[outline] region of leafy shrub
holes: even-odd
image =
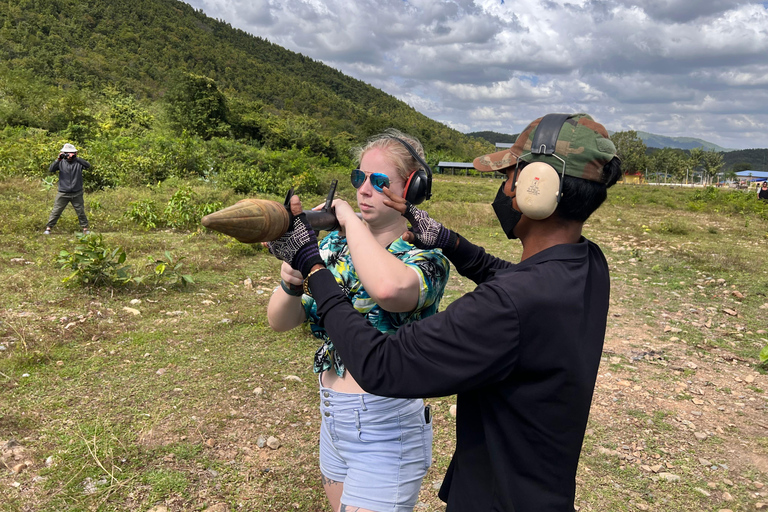
[[[150,256],[147,257],[148,261],[146,266],[149,270],[149,274],[133,279],[139,284],[151,283],[155,287],[164,285],[175,286],[179,285],[185,287],[190,284],[195,284],[191,275],[182,273],[183,261],[185,257],[180,257],[174,260],[173,255],[168,251],[164,251],[165,259],[156,259]]]
[[[129,210],[124,213],[125,217],[135,222],[146,229],[152,229],[157,227],[160,220],[157,211],[157,207],[155,201],[148,199],[144,199],[129,203]]]
[[[34,128],[14,127],[6,126],[0,133],[0,180],[14,176],[32,176],[41,178],[49,176],[48,167],[54,160],[65,141],[62,139],[50,137],[46,131]]]
[[[43,178],[42,179],[41,189],[46,192],[48,192],[57,185],[57,177],[53,175],[50,175]]]
[[[214,201],[212,202],[203,203],[203,204],[199,206],[199,215],[201,219],[205,216],[220,210],[223,208],[223,203],[220,201]]]
[[[194,224],[198,224],[200,219],[199,212],[192,201],[196,194],[188,187],[181,187],[174,194],[169,201],[164,211],[166,223],[169,227],[180,229],[189,228]]]
[[[665,233],[676,235],[688,235],[691,230],[690,226],[684,222],[672,220],[673,221],[664,221],[660,224],[659,231]]]
[[[752,213],[765,220],[768,220],[768,204],[757,199],[754,193],[737,190],[719,189],[711,186],[700,190],[696,190],[688,203],[688,208],[693,211],[710,211],[729,214],[743,214]]]
[[[227,187],[231,188],[236,192],[242,194],[251,194],[255,193],[274,194],[278,195],[289,188],[289,177],[272,169],[267,165],[250,166],[237,162],[230,165],[219,177],[219,182]]]
[[[128,265],[124,265],[127,256],[125,251],[122,247],[111,248],[106,246],[100,234],[79,234],[76,248],[71,252],[62,249],[57,259],[62,269],[72,269],[73,271],[69,276],[63,279],[63,283],[74,282],[87,287],[118,287],[130,283],[133,279]]]

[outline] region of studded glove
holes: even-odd
[[[436,248],[443,249],[451,249],[455,247],[458,237],[456,233],[446,228],[441,224],[430,217],[426,212],[419,209],[409,202],[406,202],[406,210],[403,216],[410,222],[411,226],[410,230],[414,235],[413,245],[421,249],[432,249]]]
[[[315,264],[325,265],[319,253],[318,243],[316,234],[306,219],[306,215],[303,211],[300,215],[292,216],[289,229],[279,238],[267,244],[271,253],[281,260],[289,263],[291,267],[300,271],[305,278]]]

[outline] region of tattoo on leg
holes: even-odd
[[[343,482],[335,481],[321,474],[321,480],[322,484],[324,487],[329,486],[331,486],[343,484]]]

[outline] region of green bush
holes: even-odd
[[[61,269],[72,269],[72,273],[61,281],[65,283],[73,282],[86,287],[117,287],[126,285],[133,280],[129,265],[124,265],[127,257],[124,249],[120,247],[113,248],[107,247],[100,234],[79,234],[76,246],[72,252],[61,250],[56,262],[61,265]]]
[[[164,215],[167,226],[179,229],[185,229],[197,224],[199,224],[200,217],[198,208],[193,204],[193,200],[196,194],[188,187],[180,187],[174,194],[169,201],[164,211]]]
[[[129,203],[129,210],[124,213],[125,217],[135,222],[146,229],[152,229],[157,227],[160,220],[157,211],[157,207],[155,201],[148,199],[144,199]]]
[[[663,233],[671,234],[676,235],[687,235],[691,232],[691,227],[687,223],[676,220],[669,221],[662,221],[659,227],[659,231]]]
[[[138,284],[150,284],[156,287],[164,285],[185,287],[190,284],[195,284],[191,275],[182,273],[183,261],[185,257],[180,257],[175,260],[169,251],[164,251],[165,259],[157,259],[150,256],[147,257],[148,261],[146,267],[150,272],[143,276],[133,279]]]

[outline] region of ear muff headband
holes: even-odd
[[[559,175],[553,166],[543,162],[535,162],[527,164],[517,175],[515,185],[515,191],[518,208],[523,214],[532,219],[539,220],[547,218],[555,211],[561,196],[566,164],[564,160],[555,154],[556,146],[560,130],[570,116],[569,114],[548,114],[543,117],[536,128],[530,152],[517,158],[518,166],[521,159],[530,154],[553,156],[563,164]]]
[[[431,169],[424,159],[420,156],[412,146],[404,140],[398,137],[390,137],[401,143],[421,167],[410,175],[405,185],[403,197],[408,201],[415,205],[431,198],[432,174]]]

